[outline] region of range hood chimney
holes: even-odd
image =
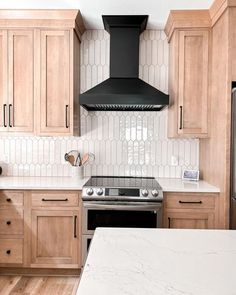
[[[148,16],[146,15],[140,15],[122,16],[102,16],[105,29],[110,35],[110,78],[99,84],[91,89],[80,95],[80,104],[89,111],[93,111],[97,110],[102,111],[106,111],[110,110],[115,111],[159,111],[169,104],[169,96],[153,87],[139,78],[139,36],[146,28]]]

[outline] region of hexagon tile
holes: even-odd
[[[125,175],[171,177],[180,178],[183,168],[198,169],[199,163],[199,143],[197,139],[167,139],[167,123],[168,109],[161,112],[89,112],[81,109],[81,121],[82,137],[76,137],[14,137],[2,136],[0,142],[0,167],[4,161],[10,162],[5,170],[5,175],[24,176],[71,176],[71,170],[69,164],[65,162],[63,157],[65,153],[72,149],[79,149],[80,153],[89,152],[95,153],[96,158],[95,163],[91,166],[86,166],[85,175]],[[147,30],[140,36],[140,78],[163,91],[168,93],[168,44],[164,32],[159,30]],[[81,93],[109,77],[109,35],[103,30],[88,30],[83,36],[81,47]],[[178,156],[178,166],[171,166],[171,155]]]

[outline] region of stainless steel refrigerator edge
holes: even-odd
[[[231,190],[230,199],[231,197],[230,204],[230,228],[232,229],[236,229],[236,87],[234,87],[233,87],[232,91],[232,115],[231,136],[231,179],[230,184],[231,182],[231,187],[230,192]],[[236,86],[233,82],[233,86],[235,85]]]

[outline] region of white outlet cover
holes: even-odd
[[[178,156],[176,156],[172,155],[171,158],[171,165],[174,166],[178,166]]]

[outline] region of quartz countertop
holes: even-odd
[[[21,190],[19,189],[26,190],[61,190],[81,190],[83,186],[89,178],[87,177],[80,179],[72,177],[0,177],[0,189],[16,189]]]
[[[196,181],[188,181],[180,179],[172,178],[156,178],[162,188],[164,192],[199,192],[212,193],[216,193],[220,192],[220,189],[202,180]]]
[[[17,189],[28,190],[26,189],[47,190],[81,190],[83,186],[90,177],[86,177],[81,180],[75,177],[14,177],[0,176],[0,189]],[[166,178],[157,178],[157,180],[160,184],[164,192],[206,192],[210,193],[219,192],[219,189],[216,187],[211,185],[204,181],[192,182],[194,181],[183,181],[182,179]]]
[[[236,294],[235,266],[236,264],[236,231],[218,230],[188,230],[166,229],[118,229],[98,228],[95,233],[83,272],[79,287],[77,291],[77,295],[122,295],[126,294],[131,295],[212,295],[231,295]]]

